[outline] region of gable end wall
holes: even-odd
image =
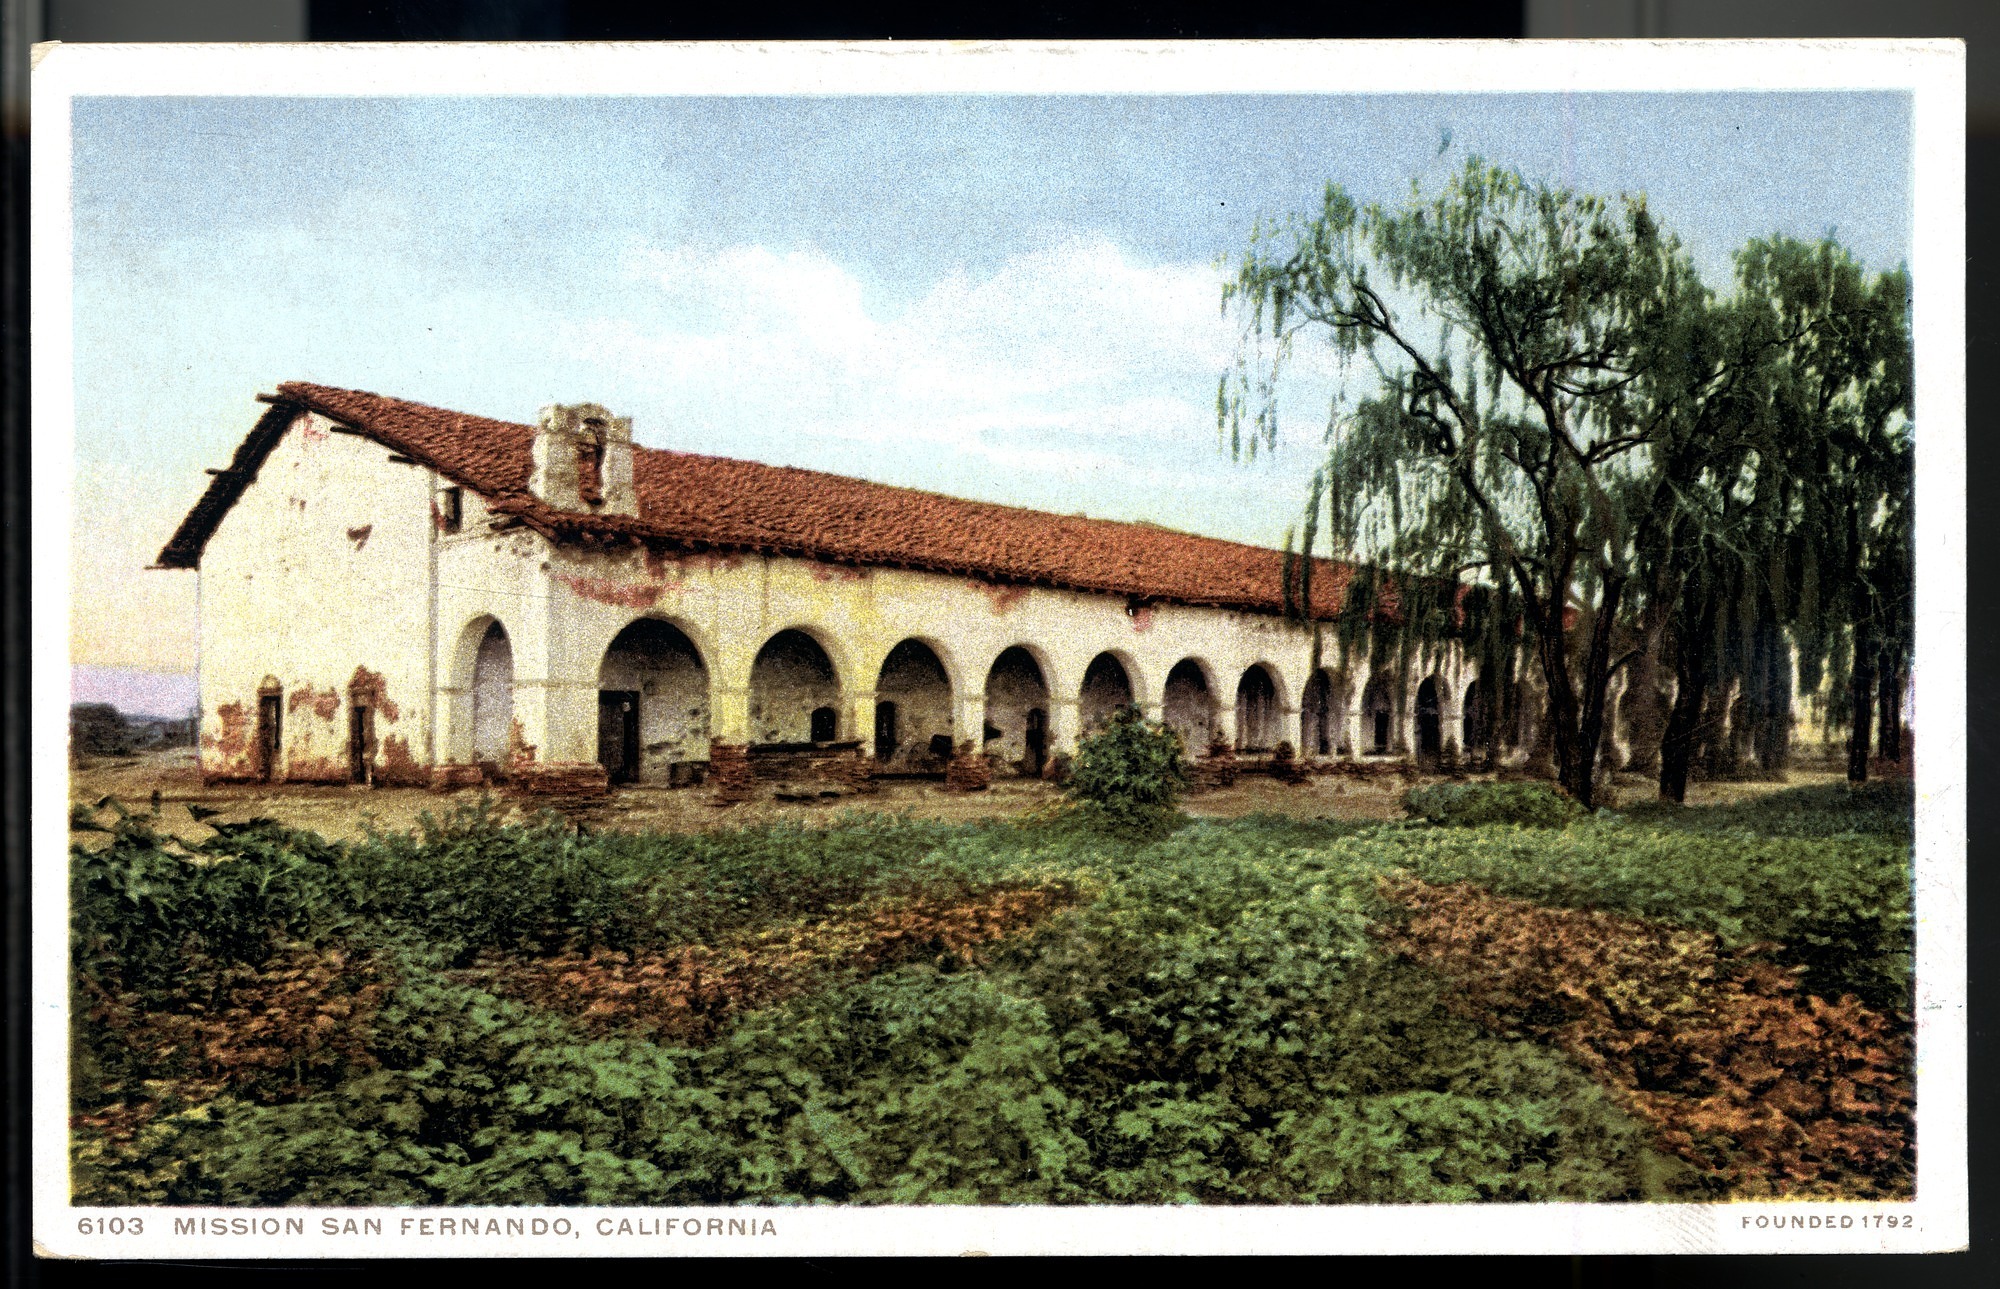
[[[374,782],[421,782],[431,737],[431,470],[390,461],[390,451],[367,437],[336,432],[331,421],[304,412],[292,422],[207,544],[200,563],[201,765],[210,780],[248,780],[260,777],[257,725],[261,698],[276,685],[282,738],[272,781],[343,782],[349,779],[350,712],[359,703],[374,710],[374,741],[368,762]]]

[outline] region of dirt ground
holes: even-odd
[[[159,793],[162,829],[193,843],[212,834],[187,808],[195,806],[223,823],[263,816],[331,838],[357,838],[370,826],[386,832],[411,832],[424,812],[439,816],[480,798],[477,789],[442,795],[421,789],[269,785],[202,785],[191,748],[92,762],[72,771],[70,800],[92,806],[113,797],[134,811],[149,811],[154,791]],[[757,800],[726,809],[712,806],[704,789],[623,788],[586,812],[592,827],[689,832],[778,821],[831,825],[850,809],[928,819],[966,821],[1017,816],[1056,802],[1058,791],[1040,781],[996,780],[987,791],[964,794],[946,793],[937,782],[886,781],[875,794],[804,803],[773,800],[767,787]],[[1325,775],[1294,786],[1264,776],[1245,775],[1234,786],[1197,793],[1186,800],[1185,810],[1196,817],[1234,818],[1259,812],[1306,818],[1381,820],[1401,818],[1400,796],[1416,779]],[[1793,771],[1788,783],[1705,783],[1690,785],[1689,805],[1723,804],[1788,786],[1838,781],[1834,770]],[[508,819],[533,818],[547,803],[496,795]],[[1610,790],[1622,800],[1650,799],[1651,784],[1621,775]]]

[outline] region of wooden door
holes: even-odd
[[[372,758],[374,747],[374,733],[373,708],[362,704],[350,704],[349,761],[350,783],[365,784],[372,782]]]
[[[259,700],[257,734],[257,766],[259,779],[268,782],[275,776],[281,748],[282,703],[279,694],[261,695]]]
[[[598,760],[606,769],[611,783],[629,783],[638,781],[640,760],[639,729],[640,694],[635,691],[616,691],[600,690],[599,702]]]

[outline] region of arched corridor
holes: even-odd
[[[1352,755],[1345,727],[1349,694],[1348,683],[1344,677],[1337,679],[1323,667],[1314,673],[1302,696],[1300,754],[1306,756]]]
[[[1135,703],[1135,691],[1130,675],[1121,660],[1107,651],[1096,656],[1087,667],[1079,696],[1079,711],[1083,735],[1088,735],[1103,728],[1119,708]]]
[[[897,644],[884,659],[876,684],[877,699],[874,717],[874,748],[876,759],[884,764],[911,768],[945,760],[951,755],[953,732],[953,697],[949,677],[935,651],[921,640],[907,639]]]
[[[1462,702],[1462,751],[1469,760],[1482,762],[1485,758],[1493,728],[1484,687],[1476,678],[1467,685]]]
[[[833,741],[841,737],[839,710],[842,686],[831,658],[819,642],[802,630],[788,629],[773,635],[758,652],[750,670],[749,715],[751,738],[757,744],[802,744]]]
[[[1165,681],[1162,710],[1164,723],[1180,735],[1189,757],[1199,757],[1207,754],[1214,737],[1216,704],[1203,667],[1193,659],[1184,659],[1172,668]]]
[[[496,620],[488,625],[475,654],[472,678],[472,760],[476,763],[495,767],[504,766],[508,759],[513,711],[513,689],[514,667],[511,643],[503,626]]]
[[[1236,694],[1236,745],[1238,750],[1255,753],[1271,751],[1283,739],[1281,710],[1276,685],[1268,669],[1260,663],[1246,669],[1239,681]]]
[[[1363,692],[1361,710],[1363,746],[1368,754],[1385,756],[1396,750],[1397,735],[1391,679],[1387,674],[1377,674],[1370,679]]]
[[[982,743],[987,754],[1024,776],[1037,777],[1042,773],[1048,758],[1050,690],[1041,666],[1027,648],[1013,646],[1000,653],[989,672],[985,686],[986,712]]]
[[[674,780],[674,765],[707,760],[710,706],[708,671],[699,651],[686,634],[668,622],[645,617],[630,624],[613,639],[599,667],[599,760],[613,783],[666,783]]]
[[[1415,708],[1416,738],[1416,752],[1421,757],[1434,759],[1441,755],[1443,747],[1440,680],[1433,674],[1422,681],[1417,691]]]

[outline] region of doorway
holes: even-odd
[[[598,760],[606,769],[609,783],[626,784],[637,781],[640,761],[640,693],[636,691],[599,690]]]
[[[890,701],[877,702],[875,717],[875,755],[878,760],[889,761],[894,757],[898,745],[897,734],[897,705]]]
[[[352,702],[350,707],[349,754],[349,782],[355,784],[367,784],[372,782],[372,754],[374,746],[374,713],[372,707]]]
[[[1038,707],[1029,710],[1026,716],[1024,735],[1025,752],[1023,770],[1030,777],[1039,778],[1045,770],[1048,733],[1047,728],[1047,711]]]
[[[278,694],[262,694],[259,699],[257,730],[257,762],[258,778],[265,782],[271,781],[276,773],[281,745],[282,702]]]

